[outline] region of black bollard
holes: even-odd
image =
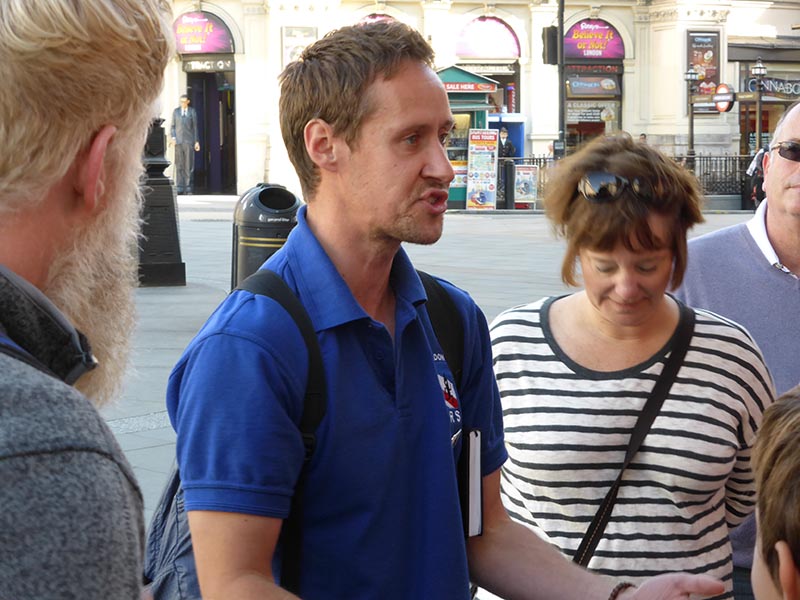
[[[174,183],[164,175],[164,171],[169,164],[165,156],[165,132],[162,125],[163,119],[157,118],[151,124],[144,150],[143,161],[146,171],[146,179],[143,188],[143,222],[142,229],[143,237],[140,241],[139,250],[139,286],[175,286],[186,285],[185,265],[182,261],[178,234],[176,197]]]

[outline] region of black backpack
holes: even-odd
[[[269,270],[261,269],[244,280],[237,288],[274,299],[286,310],[297,325],[308,350],[308,377],[300,426],[305,448],[304,466],[296,484],[289,515],[281,528],[282,564],[280,583],[283,588],[294,593],[299,591],[301,555],[301,501],[303,497],[306,467],[314,453],[316,442],[316,431],[326,412],[326,391],[322,357],[317,336],[307,312],[297,297],[280,276]],[[176,467],[173,471],[156,509],[148,532],[144,571],[144,584],[152,584],[151,591],[155,600],[184,600],[200,598],[190,539],[183,505],[179,471]],[[451,296],[433,276],[417,270],[428,297],[426,308],[435,334],[457,386],[460,391],[464,346],[463,323]]]

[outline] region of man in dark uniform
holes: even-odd
[[[197,117],[195,109],[189,106],[189,98],[185,94],[180,97],[180,106],[173,111],[171,127],[171,141],[175,146],[175,180],[178,194],[192,194],[194,167],[194,152],[199,151],[200,147],[198,136]]]
[[[508,131],[506,127],[501,127],[499,137],[500,135],[499,158],[512,158],[516,156],[516,149],[512,142],[508,138]]]

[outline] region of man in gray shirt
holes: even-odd
[[[800,382],[800,340],[798,320],[800,313],[800,104],[796,103],[785,112],[776,127],[769,149],[763,157],[765,201],[761,203],[750,221],[704,235],[690,242],[688,266],[678,297],[693,306],[709,309],[744,326],[759,345],[775,382],[776,393],[780,395]],[[751,516],[732,533],[734,565],[734,591],[736,600],[747,600],[753,598],[749,583],[755,537],[755,521]]]
[[[97,408],[117,394],[126,365],[127,348],[134,321],[133,291],[137,281],[136,243],[139,231],[141,152],[171,50],[171,4],[166,0],[107,0],[100,2],[50,1],[0,3],[0,78],[7,91],[0,95],[0,121],[4,150],[0,155],[0,575],[0,597],[17,600],[139,600],[143,543],[142,497],[134,475]]]

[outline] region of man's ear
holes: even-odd
[[[778,556],[778,571],[783,600],[800,600],[800,572],[794,561],[791,550],[785,541],[778,541],[775,545],[775,549]]]
[[[762,158],[762,171],[764,177],[767,173],[771,165],[771,154],[769,151],[765,151]]]
[[[98,131],[92,139],[87,150],[77,156],[82,161],[78,170],[78,177],[76,181],[76,191],[83,201],[83,208],[90,212],[95,212],[100,205],[104,190],[104,182],[106,175],[104,168],[104,163],[109,144],[118,129],[114,126],[106,125]]]
[[[340,158],[337,154],[342,145],[342,141],[334,136],[333,130],[332,126],[322,119],[317,118],[310,121],[306,125],[304,129],[304,140],[306,149],[312,161],[321,169],[329,171],[336,171],[338,167],[337,159]]]

